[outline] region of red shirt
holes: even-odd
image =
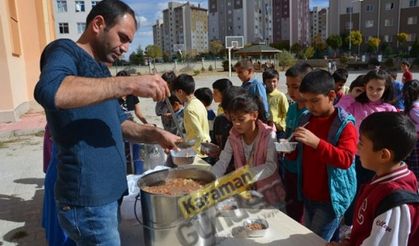
[[[403,73],[402,82],[405,83],[413,79],[412,73],[408,70]]]
[[[304,197],[310,200],[324,202],[330,202],[330,198],[328,180],[327,165],[331,165],[335,167],[345,169],[349,168],[353,160],[357,148],[356,129],[352,123],[348,123],[342,132],[338,141],[337,146],[333,146],[327,139],[330,128],[333,121],[337,115],[337,109],[330,117],[310,117],[310,123],[305,127],[321,139],[316,150],[306,145],[305,145],[303,149],[302,165],[303,177],[303,191]]]

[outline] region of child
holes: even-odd
[[[294,138],[302,144],[302,148],[297,150],[298,158],[302,160],[302,164],[297,171],[298,178],[304,199],[304,225],[325,240],[330,241],[338,227],[342,217],[354,198],[356,190],[355,184],[356,176],[353,163],[356,150],[356,133],[353,117],[340,108],[335,108],[333,103],[336,95],[333,77],[327,71],[317,70],[306,75],[301,83],[299,90],[309,112],[305,113],[301,118],[299,124],[307,126],[297,128],[294,133]]]
[[[405,112],[413,122],[416,128],[416,133],[419,138],[419,80],[412,80],[405,83],[403,89],[404,100],[405,106]],[[414,148],[406,160],[407,166],[408,164],[410,171],[411,169],[419,180],[419,143],[417,140],[416,144],[416,148]]]
[[[355,98],[364,92],[365,92],[365,81],[364,79],[365,75],[359,75],[350,85],[349,89],[349,93],[348,93],[351,97]]]
[[[402,161],[414,147],[416,142],[416,132],[415,127],[406,115],[394,112],[377,112],[364,119],[360,127],[360,139],[358,147],[358,152],[361,158],[362,165],[375,173],[375,177],[367,184],[361,188],[360,193],[356,200],[355,210],[357,215],[353,220],[353,226],[350,238],[339,243],[331,243],[331,245],[417,245],[419,241],[419,197],[417,193],[417,183],[415,175],[409,170],[406,164]]]
[[[275,125],[277,133],[277,139],[284,138],[285,136],[285,127],[286,125],[285,120],[286,114],[288,110],[289,105],[286,96],[281,92],[277,89],[279,81],[279,74],[276,70],[272,69],[267,69],[262,75],[268,96],[268,100],[270,112],[270,117],[269,121],[270,125]]]
[[[245,59],[240,61],[236,63],[234,67],[237,74],[239,78],[242,82],[242,88],[246,89],[250,95],[259,97],[259,98],[263,104],[263,110],[264,112],[262,116],[265,120],[269,119],[269,109],[267,97],[265,88],[262,82],[255,78],[253,65],[250,60]]]
[[[294,101],[289,107],[286,117],[286,139],[290,136],[298,125],[299,120],[304,111],[306,111],[303,100],[300,95],[299,90],[301,82],[305,75],[311,71],[312,67],[306,63],[301,63],[293,66],[287,70],[285,74],[286,78],[286,83],[289,97]],[[302,196],[298,197],[297,186],[297,169],[298,165],[301,165],[301,161],[291,160],[285,156],[282,162],[282,175],[286,192],[286,212],[288,216],[301,223],[303,223],[303,216],[304,206],[302,200]]]
[[[220,80],[216,80],[212,85],[213,89],[213,97],[215,102],[219,104],[217,110],[217,115],[220,115],[224,113],[224,112],[221,106],[222,98],[222,94],[231,87],[233,86],[232,82],[228,79],[218,79]]]
[[[222,106],[224,99],[224,93],[230,89],[233,86],[231,81],[227,79],[219,79],[212,84],[213,89],[214,101],[219,104],[216,117],[214,121],[213,134],[211,138],[213,143],[217,144],[222,150],[224,147],[226,142],[229,135],[229,131],[231,130],[232,125],[224,113]]]
[[[392,103],[399,111],[403,111],[404,109],[403,90],[403,84],[402,82],[397,80],[397,72],[395,71],[391,71],[390,74],[393,80],[394,98],[392,102]]]
[[[334,72],[332,76],[333,76],[335,82],[335,86],[336,96],[335,104],[340,100],[342,96],[348,94],[349,87],[345,86],[348,76],[348,72],[346,69],[340,68]]]
[[[237,169],[245,165],[249,165],[257,180],[256,185],[257,190],[263,194],[265,199],[269,204],[278,205],[283,199],[285,195],[282,187],[282,183],[277,170],[277,156],[274,143],[276,139],[275,129],[259,120],[259,105],[256,97],[251,96],[247,92],[236,96],[227,104],[227,107],[223,107],[228,114],[233,124],[233,126],[225,146],[221,153],[218,161],[212,168],[212,172],[218,177],[224,175],[232,157],[234,157],[234,166]]]
[[[213,128],[213,124],[216,116],[215,112],[210,108],[213,100],[213,96],[212,92],[210,88],[204,87],[205,88],[201,88],[197,89],[194,93],[195,97],[201,101],[203,103],[207,110],[207,116],[209,124],[210,132],[210,137],[212,134]]]
[[[403,73],[402,80],[403,83],[405,83],[413,79],[413,76],[410,70],[410,63],[407,61],[403,61],[401,64],[401,69]]]
[[[207,111],[204,105],[194,96],[195,84],[193,77],[186,74],[182,74],[177,77],[172,86],[175,93],[177,97],[181,102],[185,104],[184,113],[184,126],[186,134],[185,140],[195,139],[196,141],[193,148],[199,157],[206,157],[201,154],[200,149],[201,143],[204,142],[210,141],[209,130],[209,126],[207,116]]]
[[[184,134],[185,132],[185,130],[183,126],[184,114],[184,109],[183,105],[179,99],[174,95],[172,95],[169,97],[169,101],[172,107],[175,114],[176,119],[178,122],[178,126],[182,129],[180,129]],[[169,130],[174,134],[177,134],[178,129],[177,129],[175,124],[174,129]]]
[[[164,129],[173,133],[176,134],[176,130],[174,133],[172,129],[176,129],[176,126],[169,111],[166,101],[161,101],[156,103],[155,110],[156,115],[161,117],[161,121]],[[175,78],[176,80],[176,74],[172,71],[168,71],[170,72],[166,72],[162,75],[163,81],[164,79],[167,83],[169,88],[172,92],[172,83],[173,85]],[[172,94],[174,94],[173,91]]]

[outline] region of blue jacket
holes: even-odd
[[[263,83],[256,78],[254,77],[247,82],[243,83],[241,87],[247,90],[250,94],[254,96],[258,96],[263,104],[264,116],[267,119],[269,119],[269,114],[270,114],[269,110],[269,106],[266,91],[266,89]]]
[[[356,192],[356,184],[355,157],[351,165],[348,169],[342,169],[331,166],[333,165],[328,165],[327,169],[328,175],[328,183],[331,203],[336,216],[341,218],[354,199]],[[333,121],[328,134],[328,142],[336,146],[343,130],[349,122],[355,123],[354,117],[339,107],[335,107],[338,112],[337,116]],[[298,165],[297,176],[298,174],[298,186],[297,188],[299,197],[302,197],[301,186],[302,188],[302,165]],[[299,124],[300,126],[308,122],[312,115],[307,111],[301,116]],[[302,152],[303,147],[301,147],[298,152],[297,162],[302,163]]]

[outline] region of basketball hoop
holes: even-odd
[[[234,50],[243,48],[244,46],[244,37],[242,36],[226,36],[225,39],[225,47],[226,47],[228,51],[229,69],[229,77],[231,77],[231,50],[234,49]]]

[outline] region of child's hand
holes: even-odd
[[[325,245],[327,246],[349,246],[350,244],[349,240],[345,239],[346,240],[343,240],[339,242],[330,242]]]
[[[315,149],[316,149],[320,141],[320,139],[310,131],[308,129],[301,127],[297,127],[294,133],[294,138],[298,141]]]

